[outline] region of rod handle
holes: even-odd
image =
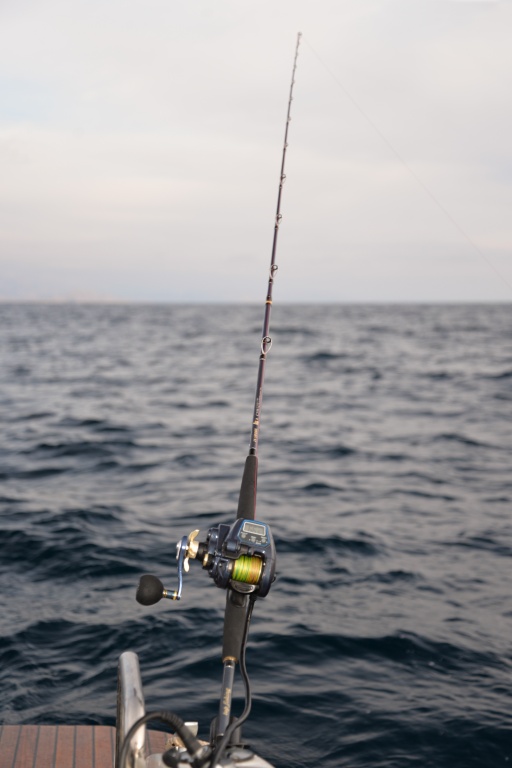
[[[222,658],[224,663],[228,660],[239,661],[247,619],[247,615],[249,603],[248,595],[239,593],[229,588],[227,592],[226,607],[224,621],[224,630]]]
[[[258,461],[257,455],[249,454],[246,459],[241,485],[238,505],[237,518],[252,519],[256,519],[256,503],[257,483]]]

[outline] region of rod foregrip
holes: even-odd
[[[229,588],[227,594],[224,624],[223,649],[222,657],[224,662],[229,659],[238,662],[240,656],[246,624],[249,601],[248,595],[241,594]]]
[[[258,456],[249,454],[246,459],[241,485],[237,513],[237,518],[251,519],[255,519],[256,515],[257,471],[258,473]]]

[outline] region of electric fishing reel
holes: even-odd
[[[144,574],[140,579],[135,598],[140,604],[148,606],[154,604],[163,598],[181,600],[184,572],[188,572],[190,559],[199,560],[218,588],[225,589],[230,588],[242,594],[255,593],[255,596],[263,598],[267,595],[275,578],[276,552],[273,536],[267,523],[250,519],[239,518],[231,525],[221,524],[208,530],[203,542],[198,540],[200,533],[198,529],[183,537],[177,545],[178,575],[178,589],[169,591],[155,575]]]

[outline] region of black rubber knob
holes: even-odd
[[[164,590],[163,584],[155,575],[145,574],[140,579],[136,594],[136,600],[141,604],[147,606],[155,604],[162,599]]]
[[[183,757],[183,753],[180,753],[177,748],[173,748],[163,753],[162,757],[162,761],[164,765],[170,768],[179,768],[179,764],[182,763],[181,757]]]

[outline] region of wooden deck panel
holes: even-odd
[[[163,753],[166,749],[166,743],[169,735],[170,734],[151,730],[146,730],[146,753],[147,755],[159,753]]]
[[[13,763],[14,768],[23,768],[26,766],[33,766],[34,755],[36,751],[38,739],[38,726],[28,725],[24,727],[23,738],[19,738],[16,753],[15,759]]]
[[[11,768],[16,757],[19,737],[19,728],[14,726],[3,726],[0,733],[0,768]]]
[[[112,768],[114,762],[115,742],[115,728],[96,727],[94,733],[94,768]]]
[[[57,726],[57,739],[54,762],[55,768],[67,768],[74,765],[75,749],[75,730],[80,726]],[[22,732],[21,740],[23,740],[23,732],[25,726],[21,726]],[[19,768],[28,768],[29,765],[16,767]]]
[[[94,766],[94,727],[87,728],[83,727],[75,730],[75,768],[91,768],[91,762]]]
[[[37,761],[34,761],[33,768],[53,768],[55,761],[55,757],[57,742],[57,726],[44,726],[39,728],[39,737],[37,743]],[[30,762],[26,765],[30,766]]]
[[[0,727],[0,768],[112,768],[114,760],[115,728],[107,726],[69,726],[5,725]],[[155,731],[147,731],[146,744],[147,754],[164,752],[168,734]]]

